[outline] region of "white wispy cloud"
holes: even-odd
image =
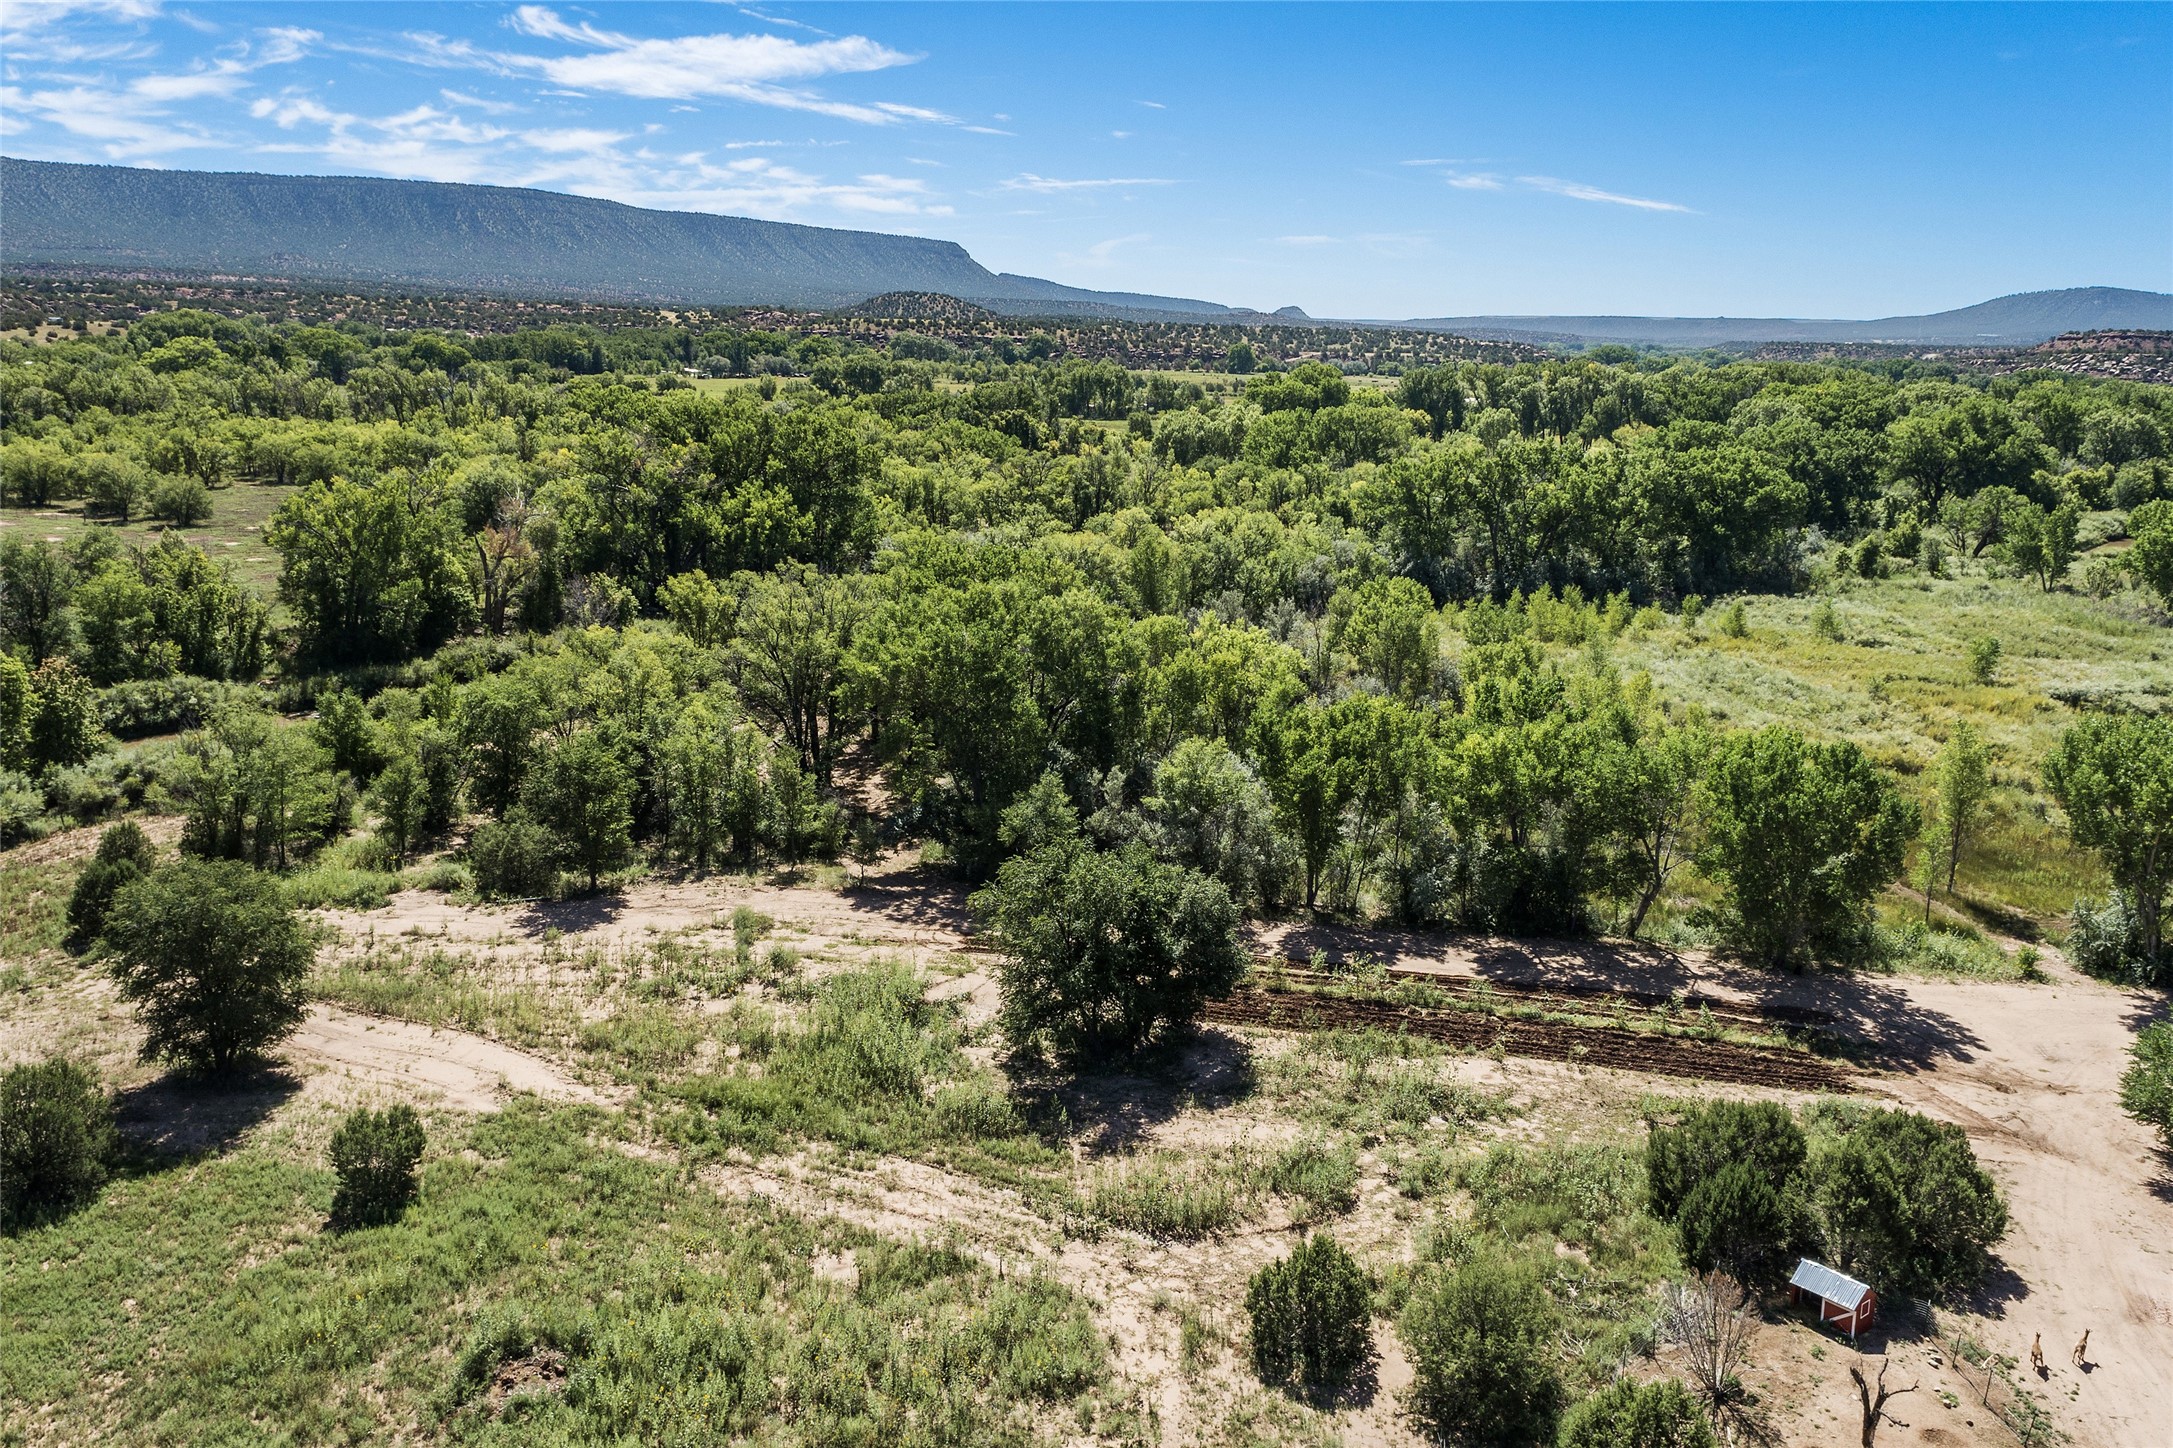
[[[1445,184],[1457,189],[1499,191],[1503,188],[1503,181],[1497,176],[1487,173],[1448,172],[1444,177]]]
[[[92,145],[95,153],[115,161],[148,159],[183,150],[209,148],[222,142],[200,123],[173,118],[163,103],[124,91],[88,85],[33,89],[9,85],[0,87],[0,133],[18,134],[31,122],[43,122]]]
[[[723,98],[877,124],[916,121],[950,123],[954,118],[928,108],[889,102],[860,103],[834,100],[794,84],[833,75],[874,72],[912,63],[918,58],[858,35],[807,42],[768,34],[712,34],[645,38],[605,29],[586,21],[571,23],[544,5],[519,5],[507,19],[507,26],[520,35],[579,47],[573,54],[556,55],[492,51],[436,37],[408,37],[441,58],[541,76],[558,86],[586,93],[603,92],[643,99]]]
[[[1044,177],[1028,172],[999,182],[999,189],[1003,190],[1048,193],[1087,189],[1138,186],[1155,186],[1176,184],[1171,178],[1085,178],[1069,179]]]
[[[1281,245],[1301,247],[1313,247],[1334,244],[1340,239],[1331,235],[1309,234],[1282,236],[1274,239]]]
[[[487,114],[502,115],[517,113],[522,107],[514,103],[491,100],[458,90],[443,87],[438,94],[451,104],[465,108],[479,110]]]
[[[1119,249],[1152,239],[1150,233],[1135,233],[1106,239],[1089,245],[1081,255],[1059,253],[1058,260],[1072,266],[1103,268],[1112,264]]]
[[[1574,199],[1662,212],[1691,213],[1692,208],[1678,203],[1634,196],[1609,191],[1582,183],[1545,176],[1518,176],[1516,182],[1526,187]]]

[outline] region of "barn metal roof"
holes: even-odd
[[[1801,1259],[1790,1280],[1790,1285],[1804,1290],[1853,1312],[1871,1289],[1864,1283],[1810,1259]]]

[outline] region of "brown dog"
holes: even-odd
[[[2072,1361],[2076,1367],[2081,1368],[2087,1363],[2087,1350],[2090,1333],[2087,1328],[2076,1345],[2072,1354]]]
[[[2042,1379],[2050,1375],[2042,1350],[2041,1334],[2035,1334],[2030,1352],[2030,1361],[2033,1369]]]

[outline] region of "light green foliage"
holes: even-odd
[[[1967,663],[1968,675],[1973,682],[1983,685],[1992,684],[1998,676],[2003,650],[2000,641],[1995,637],[1984,637],[1971,641],[1967,651]]]
[[[1295,853],[1276,829],[1268,793],[1244,761],[1217,739],[1187,739],[1155,768],[1153,793],[1142,804],[1160,830],[1160,850],[1175,863],[1220,881],[1234,901],[1272,906],[1280,902],[1294,872]]]
[[[293,1032],[303,1017],[302,983],[314,953],[308,936],[276,880],[235,862],[182,860],[125,885],[116,896],[104,931],[122,998],[134,1005],[145,1034],[142,1056],[212,1073],[228,1073]]]
[[[181,842],[183,852],[207,858],[245,860],[261,868],[283,869],[345,830],[352,814],[352,801],[313,730],[284,723],[262,710],[240,701],[220,707],[206,728],[189,732],[181,742],[168,774],[171,797],[187,813]]]
[[[556,835],[571,862],[586,873],[590,890],[597,888],[602,871],[622,861],[630,850],[634,783],[618,742],[600,730],[584,730],[549,749],[538,759],[523,789],[524,807]]]
[[[2131,512],[2128,525],[2133,541],[2124,559],[2127,568],[2139,581],[2159,595],[2162,606],[2173,610],[2173,500],[2160,499],[2139,506]]]
[[[81,763],[95,753],[102,738],[94,692],[89,681],[67,659],[47,657],[30,676],[26,758],[34,768],[48,769]]]
[[[2159,1022],[2142,1028],[2131,1048],[2131,1060],[2122,1077],[2121,1104],[2130,1115],[2156,1129],[2168,1149],[2173,1151],[2173,1023]]]
[[[1935,764],[1934,780],[1938,821],[1944,837],[1944,856],[1947,869],[1946,889],[1952,893],[1963,852],[1977,824],[1989,789],[1988,755],[1982,737],[1967,721],[1958,723]]]
[[[131,1438],[246,1439],[265,1421],[313,1441],[378,1437],[384,1411],[430,1419],[450,1443],[708,1441],[757,1437],[790,1417],[797,1432],[825,1442],[935,1430],[954,1442],[1023,1444],[1022,1417],[1081,1406],[1093,1416],[1108,1354],[1083,1304],[1045,1275],[1002,1279],[955,1251],[895,1243],[833,1222],[818,1224],[748,1200],[688,1191],[678,1171],[590,1142],[603,1119],[515,1102],[506,1112],[474,1120],[422,1169],[422,1191],[394,1230],[321,1233],[333,1176],[254,1146],[140,1180],[58,1226],[0,1244],[0,1273],[24,1288],[9,1304],[41,1327],[8,1362],[12,1398],[71,1414],[99,1382],[119,1387],[106,1401],[111,1430]],[[495,1403],[487,1387],[505,1364],[549,1351],[570,1370],[565,1391]],[[77,1262],[143,1311],[125,1315],[35,1269],[54,1256]],[[855,1262],[857,1286],[825,1281],[811,1265],[825,1255]],[[153,1352],[175,1342],[218,1345],[217,1351]]]
[[[2152,977],[2160,971],[2165,901],[2173,874],[2173,719],[2155,715],[2091,715],[2069,728],[2044,767],[2045,784],[2065,810],[2074,840],[2101,855],[2114,882],[2127,893],[2136,913],[2143,968]]]
[[[1729,888],[1733,929],[1749,954],[1776,965],[1797,962],[1810,950],[1843,948],[1860,929],[1870,896],[1899,874],[1904,849],[1917,828],[1916,810],[1852,743],[1812,744],[1792,730],[1774,726],[1725,739],[1716,748],[1700,796],[1708,833],[1701,866]]]
[[[1434,1432],[1454,1442],[1490,1448],[1516,1448],[1552,1437],[1563,1391],[1549,1349],[1559,1314],[1531,1265],[1483,1253],[1449,1271],[1438,1272],[1415,1287],[1398,1324],[1416,1373],[1410,1401],[1415,1415]]]
[[[1678,1381],[1668,1377],[1642,1383],[1624,1377],[1574,1406],[1561,1422],[1559,1448],[1718,1448],[1718,1440],[1703,1409]]]

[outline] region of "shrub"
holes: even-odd
[[[212,498],[209,488],[199,479],[188,475],[163,478],[153,487],[149,511],[153,517],[177,527],[189,527],[207,520],[212,514]]]
[[[1730,601],[1727,608],[1722,611],[1718,627],[1721,634],[1727,638],[1739,639],[1747,637],[1749,631],[1746,608],[1741,599]]]
[[[1670,1378],[1644,1383],[1622,1378],[1577,1405],[1564,1418],[1559,1439],[1560,1448],[1717,1448],[1717,1439],[1703,1409],[1678,1381]]]
[[[1737,1160],[1697,1183],[1684,1200],[1675,1225],[1684,1262],[1699,1271],[1724,1270],[1743,1282],[1778,1282],[1784,1247],[1791,1237],[1789,1204],[1762,1171]]]
[[[1547,1349],[1558,1315],[1534,1267],[1482,1255],[1421,1285],[1410,1297],[1399,1325],[1416,1374],[1411,1403],[1416,1416],[1436,1433],[1465,1444],[1521,1448],[1553,1436],[1562,1389]]]
[[[1277,1194],[1298,1199],[1303,1205],[1299,1213],[1303,1219],[1316,1220],[1350,1211],[1356,1203],[1356,1159],[1348,1150],[1332,1150],[1319,1140],[1306,1140],[1294,1144],[1276,1157],[1269,1171],[1270,1186]]]
[[[198,1070],[225,1073],[292,1032],[304,1013],[303,981],[314,953],[310,940],[278,881],[237,862],[184,859],[124,885],[112,905],[105,932],[123,998],[136,1004],[145,1033],[144,1059],[168,1059]]]
[[[410,1105],[399,1104],[378,1112],[359,1107],[348,1116],[331,1141],[329,1157],[339,1181],[332,1208],[332,1221],[341,1228],[383,1224],[395,1220],[416,1194],[416,1167],[425,1146],[425,1135],[418,1116]]]
[[[12,1230],[57,1216],[94,1195],[103,1184],[116,1147],[111,1105],[91,1072],[57,1057],[42,1063],[17,1065],[0,1077],[0,1229]]]
[[[1967,665],[1970,678],[1979,685],[1989,685],[1995,681],[2002,655],[2002,647],[1999,639],[1992,637],[1976,639],[1969,645],[1967,653]]]
[[[2173,1149],[2173,1023],[2161,1022],[2143,1028],[2131,1048],[2131,1061],[2122,1078],[2121,1103],[2129,1115],[2156,1128],[2168,1149]]]
[[[548,830],[527,821],[513,820],[480,826],[470,839],[468,850],[478,893],[494,898],[531,898],[550,894],[555,887],[558,875],[556,842]]]
[[[2103,901],[2077,900],[2072,908],[2072,923],[2065,942],[2067,957],[2081,971],[2100,978],[2141,984],[2149,972],[2142,951],[2140,926],[2131,900],[2125,891],[2114,889]]]
[[[1345,1388],[1369,1351],[1370,1288],[1364,1270],[1331,1236],[1324,1234],[1302,1241],[1288,1258],[1263,1266],[1250,1280],[1246,1299],[1254,1369],[1263,1382],[1279,1387],[1294,1380],[1308,1389],[1332,1393]]]
[[[1832,1133],[1814,1152],[1809,1166],[1810,1204],[1828,1261],[1881,1287],[1928,1299],[1963,1291],[1977,1282],[1989,1266],[1989,1248],[2005,1235],[2009,1214],[1996,1184],[1980,1166],[1962,1128],[1908,1112],[1829,1107],[1820,1112]]]
[[[933,1102],[938,1124],[944,1134],[956,1140],[971,1141],[1010,1138],[1021,1134],[1024,1129],[1023,1119],[1009,1097],[989,1082],[950,1083],[938,1089]]]
[[[1001,954],[1001,1021],[1008,1039],[1020,1047],[1046,1042],[1063,1056],[1086,1057],[1137,1050],[1163,1029],[1191,1023],[1210,999],[1228,993],[1242,973],[1244,956],[1236,938],[1236,913],[1224,886],[1195,872],[1161,863],[1142,844],[1103,854],[1078,839],[1066,839],[1005,862],[994,885],[974,896],[974,904]]]
[[[174,675],[163,678],[125,681],[100,690],[96,702],[101,726],[117,739],[128,740],[198,728],[210,720],[219,705],[235,692],[233,686],[192,675]]]
[[[1646,1166],[1649,1205],[1656,1218],[1674,1222],[1694,1189],[1730,1162],[1753,1167],[1776,1191],[1785,1191],[1805,1162],[1807,1148],[1804,1134],[1786,1108],[1770,1102],[1715,1101],[1694,1108],[1677,1127],[1654,1127],[1647,1141]]]
[[[149,872],[156,864],[155,850],[146,834],[134,821],[125,821],[107,828],[102,834],[94,857],[78,878],[66,908],[68,928],[67,944],[73,949],[84,950],[102,935],[115,897],[123,886]]]

